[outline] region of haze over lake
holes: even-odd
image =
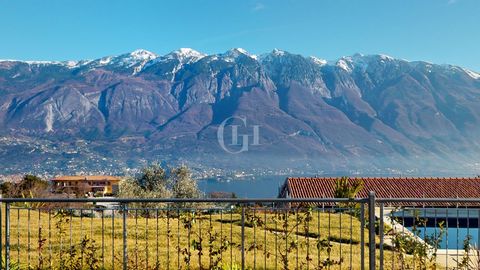
[[[198,181],[199,188],[206,194],[213,192],[234,192],[238,197],[247,198],[273,198],[278,195],[278,191],[282,184],[284,183],[286,176],[255,176],[242,178],[241,180],[220,180],[213,178]]]

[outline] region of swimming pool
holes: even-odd
[[[417,225],[417,232],[419,237],[423,239],[427,237],[437,237],[440,232],[439,224],[443,221],[443,234],[440,243],[440,249],[464,249],[464,240],[469,236],[471,237],[470,244],[477,246],[480,241],[480,232],[479,228],[480,220],[480,209],[454,208],[408,208],[393,212],[391,212],[391,216],[395,216],[400,223],[407,229],[411,231],[416,218],[421,218],[427,220],[421,225]]]

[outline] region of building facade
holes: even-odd
[[[98,175],[94,176],[61,176],[51,179],[52,185],[54,190],[61,192],[65,192],[90,193],[101,193],[104,195],[112,195],[117,193],[120,180],[120,178],[112,176],[107,176]]]

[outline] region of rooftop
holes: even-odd
[[[357,194],[357,198],[367,198],[370,191],[374,191],[377,198],[389,199],[394,198],[480,198],[480,177],[463,178],[415,177],[358,177],[354,178],[349,178],[349,182],[358,181],[363,181],[363,189]],[[308,178],[302,177],[300,178],[287,178],[280,191],[279,197],[302,198],[333,198],[337,177],[316,177]]]
[[[92,175],[90,176],[61,176],[50,179],[53,181],[120,181],[120,177],[101,175]]]

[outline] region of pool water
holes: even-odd
[[[479,228],[455,228],[444,228],[443,233],[440,244],[440,249],[464,249],[464,241],[469,234],[471,236],[470,245],[478,246],[480,236],[479,235]],[[433,227],[424,227],[420,228],[416,227],[419,233],[419,237],[423,238],[424,240],[426,236],[430,237],[439,235],[441,229]],[[411,230],[411,227],[408,229]]]
[[[416,216],[417,217],[427,220],[425,226],[418,226],[417,228],[419,237],[423,239],[427,237],[435,237],[440,234],[439,223],[443,221],[443,234],[440,243],[440,249],[464,249],[464,242],[468,235],[471,237],[470,241],[470,245],[478,246],[480,242],[480,232],[479,228],[480,222],[480,209],[458,208],[412,208],[408,209],[404,209],[391,214],[402,220],[401,222],[407,229],[411,230]]]

